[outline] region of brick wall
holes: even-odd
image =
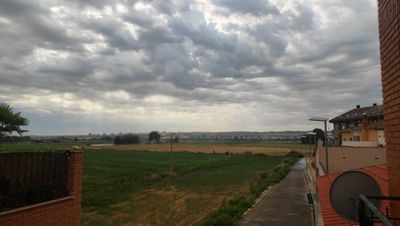
[[[380,48],[381,62],[382,84],[384,111],[384,124],[387,146],[387,159],[389,174],[389,191],[391,195],[400,196],[400,112],[400,39],[399,35],[400,31],[400,0],[378,0],[379,24]],[[400,216],[400,202],[395,202],[392,206],[396,217]]]
[[[72,192],[72,196],[33,205],[24,207],[6,212],[0,212],[0,226],[10,226],[21,225],[26,226],[30,225],[51,226],[55,225],[58,226],[76,226],[80,225],[81,201],[81,189],[82,167],[82,152],[71,152],[68,162],[68,174],[67,187],[70,192]]]

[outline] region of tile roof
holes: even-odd
[[[379,105],[373,106],[375,105],[372,106],[359,108],[355,108],[349,111],[330,120],[331,123],[336,122],[347,121],[357,119],[361,119],[364,115],[368,117],[379,116],[383,116],[383,105]]]
[[[317,177],[317,186],[318,196],[320,201],[323,220],[325,226],[347,226],[358,225],[358,222],[353,222],[343,218],[336,213],[331,204],[329,197],[329,191],[332,183],[335,179],[340,173],[327,174],[329,175],[321,176]],[[364,168],[358,170],[368,174],[374,178],[377,182],[381,188],[383,195],[388,195],[388,172],[386,164],[381,166],[377,166]],[[383,213],[388,205],[388,201],[383,201],[380,208]]]

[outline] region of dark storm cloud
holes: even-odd
[[[256,15],[269,14],[279,14],[279,12],[278,8],[270,3],[266,0],[250,0],[246,1],[236,0],[214,0],[214,3],[221,6],[228,8],[228,9],[234,11],[232,12],[247,13]]]
[[[288,117],[289,122],[298,117],[306,117],[304,112],[336,112],[358,103],[379,102],[379,59],[376,10],[376,4],[372,2],[340,1],[317,1],[310,3],[271,2],[262,0],[242,1],[209,0],[190,1],[162,0],[144,1],[46,1],[33,2],[0,0],[0,97],[2,101],[15,102],[19,107],[44,108],[48,111],[61,112],[65,107],[71,112],[91,112],[87,106],[110,109],[123,112],[138,108],[147,115],[147,111],[181,113],[210,114],[208,106],[220,106],[221,111],[237,111],[231,117],[248,113],[262,115],[264,111],[284,115],[289,111],[302,115]],[[47,107],[44,102],[53,98],[55,110]],[[82,105],[73,107],[69,103],[84,101]],[[19,94],[12,93],[16,89],[25,90]],[[169,104],[177,106],[177,112],[170,108]],[[229,108],[237,103],[242,108]]]
[[[46,48],[74,51],[79,51],[83,40],[69,36],[64,27],[62,27],[60,23],[55,23],[49,16],[49,10],[39,5],[32,2],[20,1],[10,1],[6,0],[0,2],[0,14],[4,17],[10,20],[10,24],[4,26],[3,30],[11,27],[9,35],[17,41],[24,43],[25,42],[30,42],[30,48],[32,48],[36,45]]]
[[[71,77],[75,78],[84,77],[93,73],[95,69],[94,65],[91,64],[93,63],[89,60],[78,57],[69,57],[69,58],[58,60],[55,62],[50,64],[46,64],[40,65],[36,71],[35,72],[39,74],[51,74],[52,76]]]
[[[172,15],[175,11],[175,6],[174,1],[168,0],[152,0],[151,3],[154,7],[155,8],[160,12],[165,14]]]
[[[135,10],[135,11],[124,16],[124,20],[138,25],[142,27],[149,27],[153,26],[154,22],[154,18],[151,17],[153,16],[144,12],[138,11]]]
[[[83,28],[94,31],[98,34],[102,35],[106,39],[108,44],[113,48],[121,50],[138,50],[140,47],[137,39],[124,27],[122,23],[118,21],[114,18],[110,18],[106,17],[107,18],[102,18],[88,19],[81,22]]]
[[[146,29],[139,33],[139,36],[140,40],[145,47],[150,48],[154,48],[164,44],[168,44],[180,42],[183,40],[182,37],[177,36],[169,29],[165,27],[161,26],[155,26],[148,29]]]
[[[237,39],[235,35],[230,36],[217,31],[214,24],[207,24],[202,17],[201,21],[194,25],[191,21],[187,21],[184,17],[182,18],[174,18],[169,21],[169,26],[173,29],[176,34],[181,35],[191,41],[196,45],[204,47],[208,49],[212,49],[230,52],[234,49]],[[198,14],[200,12],[194,12]]]

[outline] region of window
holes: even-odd
[[[360,141],[360,133],[361,132],[357,131],[353,133],[354,141]]]

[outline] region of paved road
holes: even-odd
[[[305,159],[302,159],[293,166],[287,177],[277,184],[273,186],[271,190],[238,222],[238,226],[311,226],[312,224],[310,207],[308,205],[306,196],[307,190],[304,177],[305,163]]]

